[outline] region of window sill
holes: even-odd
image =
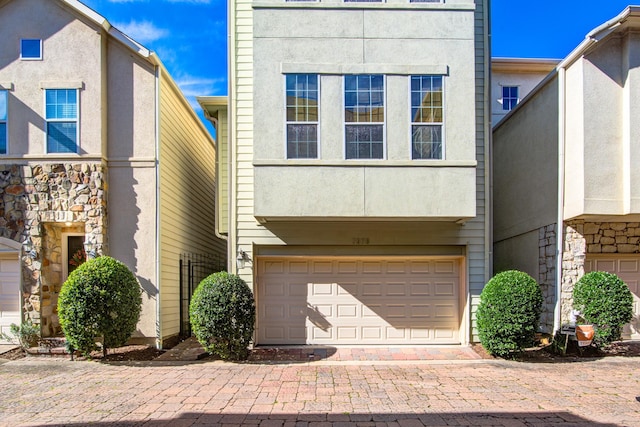
[[[265,166],[295,166],[318,167],[322,166],[355,167],[450,167],[460,167],[465,168],[477,166],[477,160],[381,160],[377,159],[365,160],[353,159],[355,160],[331,160],[309,159],[299,159],[279,160],[275,159],[273,160],[254,160],[252,165],[256,167]]]

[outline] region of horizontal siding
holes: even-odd
[[[162,76],[160,92],[160,154],[159,158],[160,182],[160,275],[161,279],[160,296],[161,323],[160,328],[161,339],[166,339],[179,333],[179,297],[180,293],[179,272],[179,261],[181,253],[192,253],[207,254],[226,258],[226,242],[215,237],[215,147],[212,140],[169,77]]]

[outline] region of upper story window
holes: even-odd
[[[78,91],[75,89],[46,89],[45,94],[46,105],[45,110],[47,142],[47,153],[77,153],[78,129]]]
[[[312,158],[318,158],[318,131],[319,109],[319,87],[317,74],[289,74],[285,76],[286,82],[286,128],[287,158],[291,159]]]
[[[513,109],[517,105],[519,101],[519,88],[516,86],[502,86],[502,106],[504,111],[509,111]]]
[[[442,159],[443,149],[443,76],[411,76],[410,82],[411,112],[412,154],[412,159]]]
[[[0,90],[0,154],[7,154],[7,143],[8,139],[7,134],[7,128],[8,106],[8,90]]]
[[[348,75],[344,77],[345,93],[345,154],[347,159],[382,159],[384,155],[385,91],[384,75]]]
[[[26,60],[38,60],[42,59],[42,39],[21,39],[21,44],[20,48],[21,56],[20,54],[21,59]]]

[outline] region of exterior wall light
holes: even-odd
[[[239,270],[245,268],[246,261],[247,262],[251,262],[251,260],[248,255],[243,249],[239,248],[237,253],[236,262],[238,271]]]

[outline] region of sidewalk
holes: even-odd
[[[318,346],[289,346],[267,347],[261,346],[253,349],[250,354],[249,361],[254,362],[281,362],[285,361],[294,362],[359,362],[363,361],[374,362],[419,361],[470,361],[483,359],[471,347],[461,346],[399,347],[340,347]],[[205,359],[209,356],[195,338],[191,337],[166,352],[155,360],[160,361],[192,361]]]

